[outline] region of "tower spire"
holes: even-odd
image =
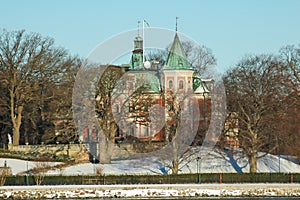
[[[177,25],[177,21],[178,17],[176,17],[176,31],[174,39],[168,56],[167,63],[164,69],[167,70],[175,70],[182,69],[186,70],[191,69],[191,65],[189,63],[185,54],[185,52],[181,42],[180,41],[177,31],[178,29]]]
[[[178,30],[178,21],[179,17],[176,16],[176,33]]]

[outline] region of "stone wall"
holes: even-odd
[[[99,155],[99,144],[95,144],[91,145],[87,143],[88,144],[50,144],[44,145],[46,144],[36,145],[17,145],[17,146],[10,144],[9,147],[9,151],[22,152],[26,153],[39,154],[50,154],[58,156],[65,155],[74,158],[79,161],[89,161],[89,152],[93,155]],[[132,154],[150,152],[157,150],[161,148],[166,144],[162,143],[153,143],[149,144],[148,142],[141,142],[137,143],[128,144],[130,143],[119,144],[115,146],[113,151],[112,158],[115,159],[123,159],[127,158]],[[96,149],[93,148],[96,145]],[[91,148],[93,149],[94,150],[89,149]]]
[[[78,159],[84,155],[82,154],[88,154],[87,146],[83,144],[52,144],[44,145],[46,144],[42,144],[40,145],[9,145],[9,151],[14,151],[18,152],[31,153],[46,154],[50,154],[58,156],[64,155]],[[88,162],[88,157],[84,156],[87,160]]]

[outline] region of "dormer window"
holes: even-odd
[[[183,63],[181,58],[179,58],[178,61],[178,68],[183,68]]]

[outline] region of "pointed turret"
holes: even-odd
[[[187,60],[183,47],[179,39],[177,32],[176,32],[171,49],[167,60],[167,64],[164,69],[167,70],[175,70],[182,69],[184,70],[191,69],[191,66]]]
[[[178,35],[178,17],[176,17],[176,33],[174,38],[173,43],[168,56],[167,63],[164,69],[169,70],[188,70],[192,69],[191,65],[190,64],[187,60],[187,58],[183,47]]]

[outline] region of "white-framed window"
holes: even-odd
[[[144,125],[142,125],[141,128],[141,136],[144,137],[148,137],[149,135],[149,127]]]

